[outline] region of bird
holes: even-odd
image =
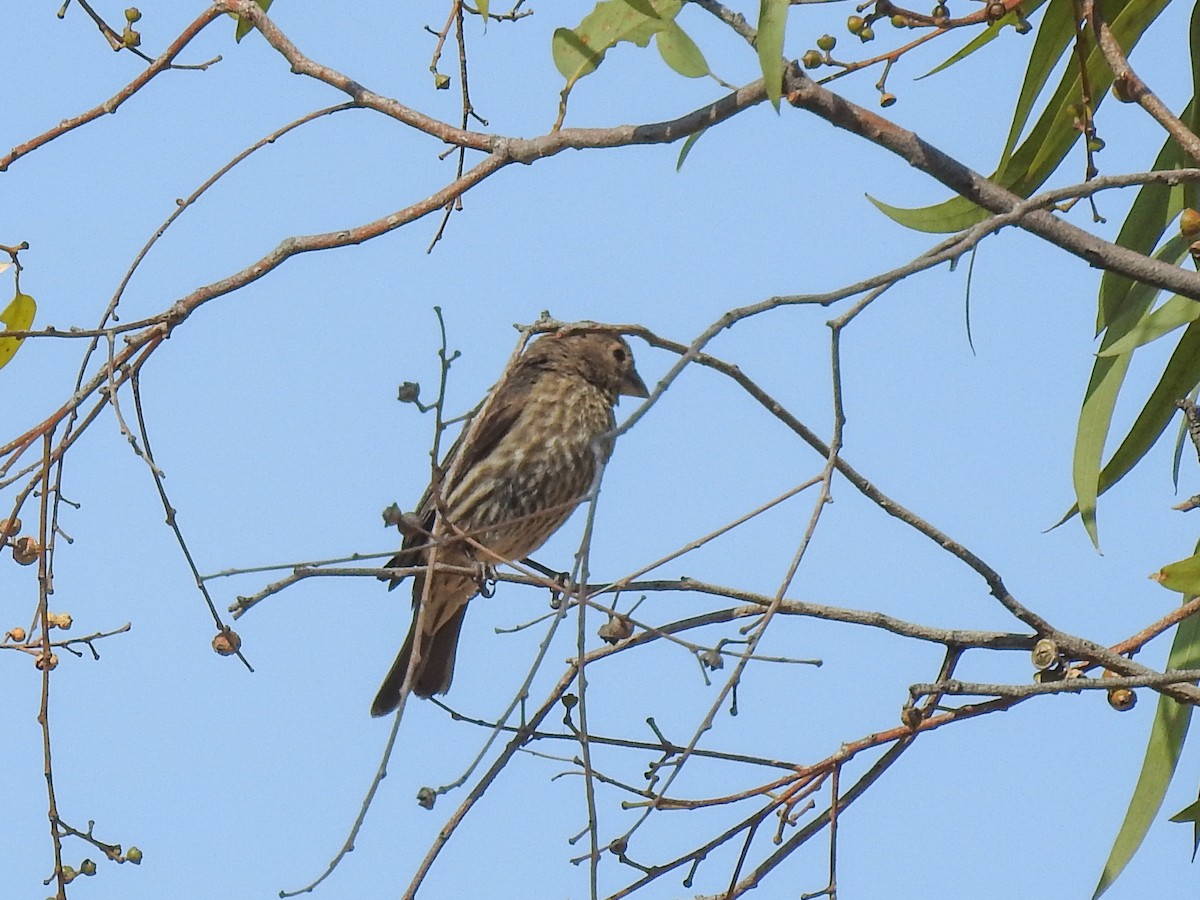
[[[431,551],[436,547],[435,563],[478,569],[531,556],[564,523],[591,488],[598,467],[611,455],[616,406],[621,396],[647,398],[650,392],[636,369],[630,346],[621,335],[606,331],[559,331],[543,335],[530,344],[493,388],[477,422],[468,423],[446,456],[412,516],[407,516],[401,550],[387,563],[389,568],[429,565]],[[459,637],[468,602],[480,592],[480,575],[427,570],[413,577],[413,620],[406,639],[374,699],[370,713],[376,718],[396,710],[414,649],[420,650],[412,681],[412,692],[423,699],[448,692],[453,675]],[[486,549],[484,553],[462,538],[464,534]],[[402,579],[390,579],[389,591]]]

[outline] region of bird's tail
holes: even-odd
[[[467,604],[463,603],[451,617],[434,632],[423,636],[418,666],[413,679],[412,692],[420,697],[428,698],[436,694],[443,694],[449,689],[453,675],[458,641]],[[419,606],[414,608],[413,622],[403,645],[382,684],[371,707],[371,716],[378,717],[390,713],[400,704],[401,692],[412,654],[416,637]]]

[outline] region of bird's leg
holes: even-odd
[[[551,590],[550,606],[554,611],[561,608],[563,596],[567,592],[570,582],[570,573],[557,571],[545,566],[530,558],[526,558],[520,561],[525,565],[537,571],[555,582],[559,586]]]
[[[475,579],[479,595],[489,599],[494,596],[497,578],[494,565],[483,561],[475,560],[476,572]]]

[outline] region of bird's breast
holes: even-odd
[[[581,497],[590,489],[599,459],[607,458],[610,448],[597,445],[597,439],[615,426],[612,408],[604,394],[590,385],[549,385],[552,389],[534,392],[510,429],[488,454],[476,462],[468,472],[459,473],[446,498],[446,508],[454,524],[463,531],[475,532],[479,541],[505,557],[514,558],[531,554],[568,518]]]

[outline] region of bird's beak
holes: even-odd
[[[628,396],[646,399],[649,395],[649,391],[645,383],[635,369],[631,368],[625,375],[621,383],[618,393],[619,395]]]

